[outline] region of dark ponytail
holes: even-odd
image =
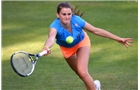
[[[82,17],[84,13],[85,12],[80,13],[80,10],[76,11],[76,10],[78,7],[77,5],[76,8],[74,8],[73,12],[74,14],[79,16]]]

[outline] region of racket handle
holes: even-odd
[[[43,55],[47,54],[47,51],[45,50],[43,51],[38,54],[39,56],[43,56]]]

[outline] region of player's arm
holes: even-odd
[[[107,31],[100,28],[95,27],[90,24],[86,22],[84,29],[96,35],[103,37],[112,39],[120,43],[125,45],[127,47],[132,45],[128,42],[133,42],[132,38],[122,38]]]
[[[50,52],[51,51],[47,49],[51,48],[54,44],[55,42],[55,39],[57,32],[55,28],[50,28],[50,29],[47,40],[46,41],[44,45],[44,46],[43,50],[47,50],[48,51],[48,55]]]

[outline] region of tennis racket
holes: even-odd
[[[17,74],[23,77],[26,77],[32,74],[35,68],[36,62],[37,64],[37,61],[39,58],[40,57],[48,53],[46,52],[48,51],[43,51],[38,54],[31,54],[27,52],[23,51],[16,51],[18,52],[13,53],[10,59],[10,62],[13,69]]]

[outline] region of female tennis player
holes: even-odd
[[[56,14],[57,18],[52,22],[50,26],[50,30],[48,36],[48,38],[45,43],[44,48],[43,50],[47,50],[48,52],[47,56],[49,53],[50,55],[50,49],[53,45],[55,43],[55,39],[56,39],[56,43],[59,45],[62,52],[63,56],[68,64],[71,68],[80,78],[84,83],[87,90],[100,90],[101,85],[100,84],[99,80],[95,80],[95,82],[88,71],[88,64],[90,52],[90,40],[87,34],[84,30],[85,30],[92,33],[92,34],[107,38],[114,40],[124,45],[128,48],[130,46],[131,46],[130,42],[133,42],[132,38],[122,38],[115,35],[107,31],[100,28],[95,27],[83,19],[79,16],[74,13],[74,10],[70,4],[71,3],[65,2],[61,2],[57,7],[57,12]],[[68,43],[67,44],[66,39],[68,36],[72,36],[73,37],[73,41],[72,43]],[[76,13],[79,14],[79,13],[80,12]]]

